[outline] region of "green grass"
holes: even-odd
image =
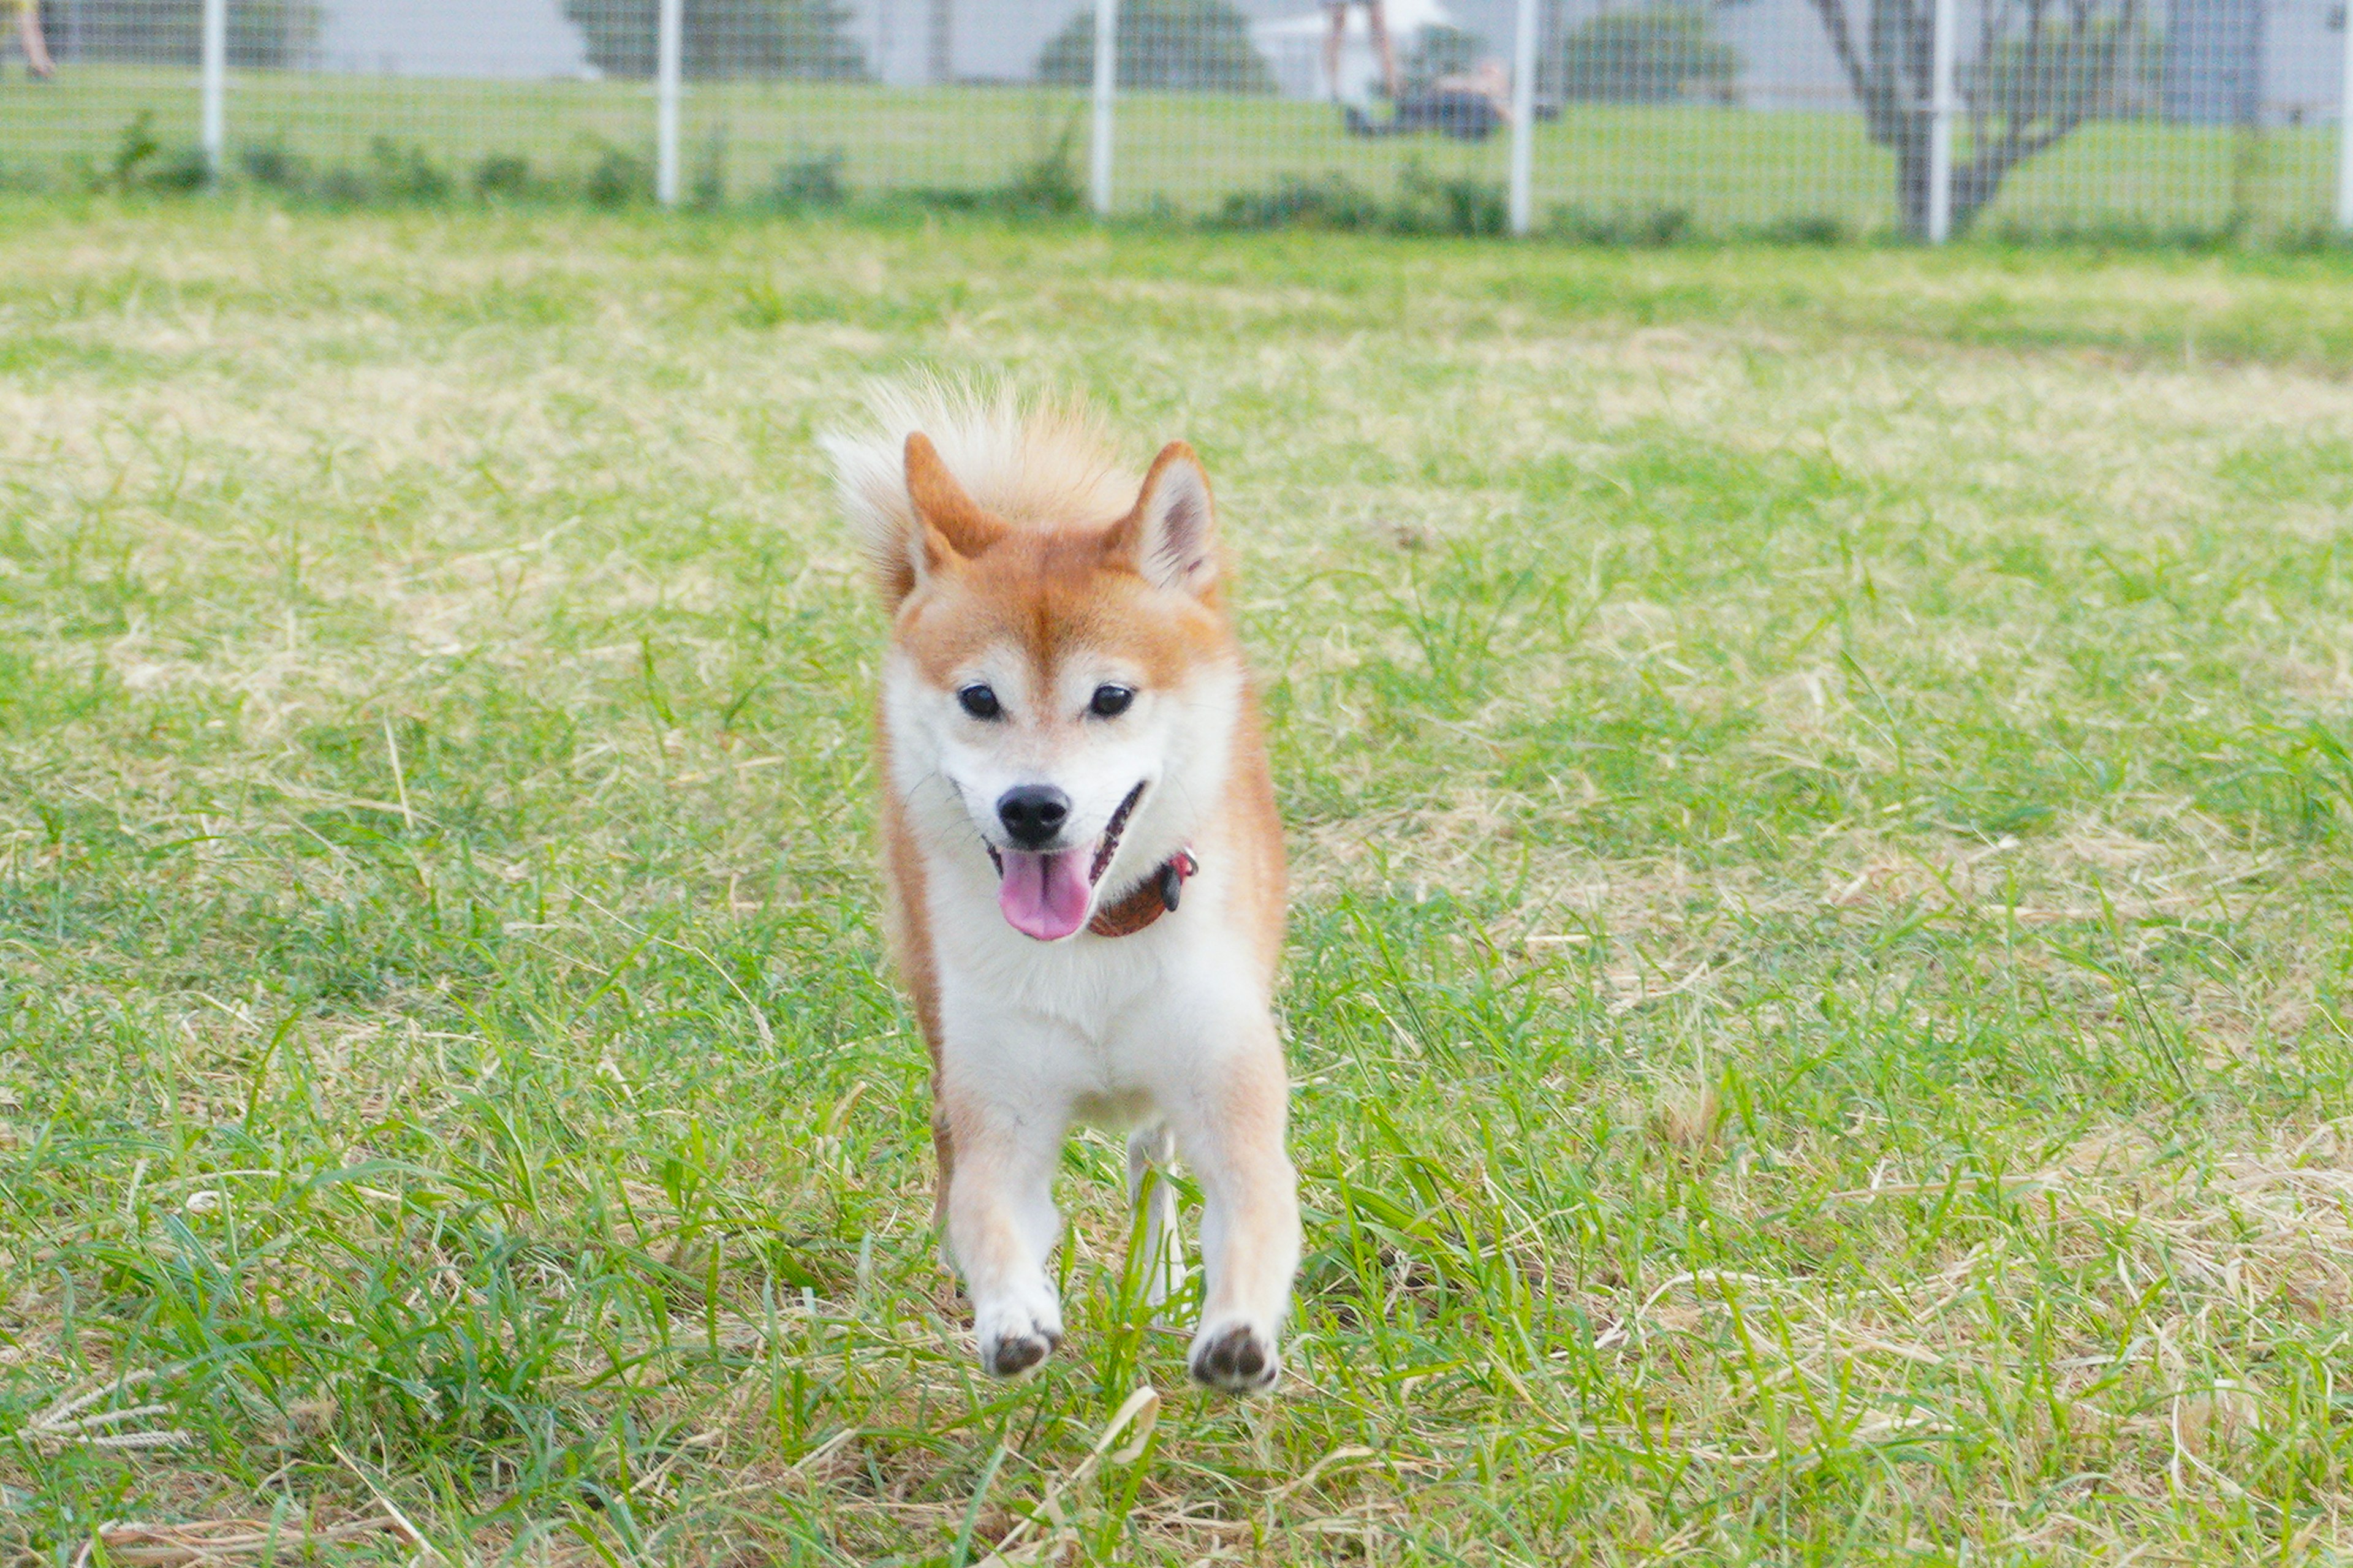
[[[1864,235],[1895,227],[1893,162],[1850,113],[1577,104],[1537,130],[1533,196],[1537,213],[1634,225],[1662,218],[1712,234],[1811,223]],[[1009,88],[916,89],[803,83],[709,83],[690,88],[681,132],[691,183],[726,201],[754,201],[773,190],[779,168],[836,157],[849,189],[865,196],[924,188],[970,191],[1002,184],[1069,142],[1083,163],[1085,96],[1069,89]],[[653,104],[646,83],[459,81],[250,71],[235,78],[227,110],[233,150],[284,150],[319,172],[364,167],[378,139],[417,148],[461,184],[491,155],[522,156],[543,176],[577,180],[612,152],[650,164]],[[2253,135],[2205,128],[2113,122],[2092,125],[2019,172],[1982,221],[2003,231],[2146,230],[2164,234],[2310,232],[2324,226],[2334,205],[2334,132],[2327,128],[2275,128]],[[1440,179],[1504,180],[1505,138],[1471,146],[1431,136],[1367,142],[1348,137],[1329,105],[1261,98],[1136,92],[1122,100],[1116,159],[1118,203],[1129,214],[1213,215],[1230,195],[1263,192],[1287,177],[1338,174],[1385,195],[1409,163]],[[46,85],[0,80],[0,178],[43,184],[107,168],[127,128],[143,110],[167,153],[186,153],[195,142],[195,94],[188,72],[83,66]]]
[[[163,1562],[121,1526],[258,1521],[223,1561],[281,1562],[340,1522],[327,1560],[972,1563],[1051,1491],[1078,1562],[2335,1561],[2348,1506],[2348,842],[2353,842],[2353,272],[2342,259],[1695,248],[1643,254],[1417,241],[433,212],[339,217],[233,204],[0,205],[0,1536],[27,1562]],[[1120,1286],[1116,1145],[1078,1141],[1065,1165],[1070,1343],[1034,1384],[979,1380],[930,1236],[923,1050],[880,957],[869,839],[866,704],[881,629],[832,519],[812,437],[871,375],[914,364],[1008,374],[1098,397],[1134,454],[1187,435],[1220,483],[1298,875],[1284,1012],[1309,1230],[1287,1387],[1256,1405],[1199,1396]],[[1087,1463],[1107,1416],[1145,1380],[1166,1399],[1140,1457]]]

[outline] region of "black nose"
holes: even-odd
[[[1018,845],[1033,849],[1052,840],[1060,831],[1070,811],[1070,799],[1063,791],[1049,785],[1021,785],[1008,791],[997,802],[997,814],[1007,831]]]

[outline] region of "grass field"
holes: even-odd
[[[1013,1528],[1053,1562],[2333,1562],[2350,1551],[2353,1096],[2347,855],[2353,830],[2353,270],[2341,259],[1694,248],[1645,254],[1435,242],[541,215],[291,216],[266,205],[15,203],[0,221],[0,1540],[25,1563],[364,1561],[978,1563]],[[1031,1384],[984,1383],[931,1244],[923,1049],[881,967],[870,866],[864,716],[877,640],[810,439],[873,374],[920,364],[1010,374],[1098,396],[1134,452],[1188,435],[1219,479],[1297,869],[1285,1014],[1309,1232],[1288,1381],[1267,1403],[1204,1397],[1121,1288],[1117,1147],[1075,1142],[1061,1182],[1071,1342]],[[1164,1397],[1140,1455],[1089,1455],[1140,1383]]]
[[[1536,213],[1640,224],[1670,215],[1701,233],[1724,234],[1812,222],[1867,235],[1896,226],[1893,162],[1852,113],[1574,103],[1537,131],[1533,166]],[[839,177],[860,197],[923,187],[969,191],[1004,183],[1068,143],[1073,168],[1084,165],[1084,96],[1063,89],[970,88],[899,90],[851,84],[696,83],[686,96],[682,136],[691,181],[722,201],[756,201],[775,189],[779,169],[839,156]],[[233,148],[290,152],[316,171],[365,165],[379,138],[417,150],[461,184],[491,155],[523,156],[543,174],[576,178],[611,150],[650,164],[653,104],[646,83],[454,81],[256,72],[237,77],[227,110]],[[2316,230],[2334,211],[2335,143],[2331,127],[2274,128],[2249,136],[2228,130],[2106,121],[2087,127],[2015,174],[1983,222],[2025,233],[2139,228],[2174,235]],[[1293,177],[1338,174],[1385,195],[1409,163],[1434,178],[1504,182],[1505,139],[1469,145],[1430,135],[1372,142],[1348,137],[1329,105],[1267,98],[1137,92],[1122,100],[1115,162],[1120,208],[1197,216]],[[185,156],[195,142],[196,99],[188,72],[80,66],[46,86],[0,80],[0,181],[53,184],[75,168],[103,170],[142,110],[167,153]]]

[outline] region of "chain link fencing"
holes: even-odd
[[[332,200],[579,198],[808,208],[887,201],[1013,211],[1083,210],[1247,226],[1291,223],[1659,238],[1688,234],[2316,237],[2348,218],[2342,0],[0,0],[0,184],[26,187],[258,184]]]

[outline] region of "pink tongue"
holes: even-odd
[[[1086,921],[1091,890],[1083,869],[1087,852],[1073,849],[1047,855],[1005,848],[1000,852],[1003,864],[999,907],[1008,923],[1024,934],[1040,941],[1058,941],[1075,932]]]

